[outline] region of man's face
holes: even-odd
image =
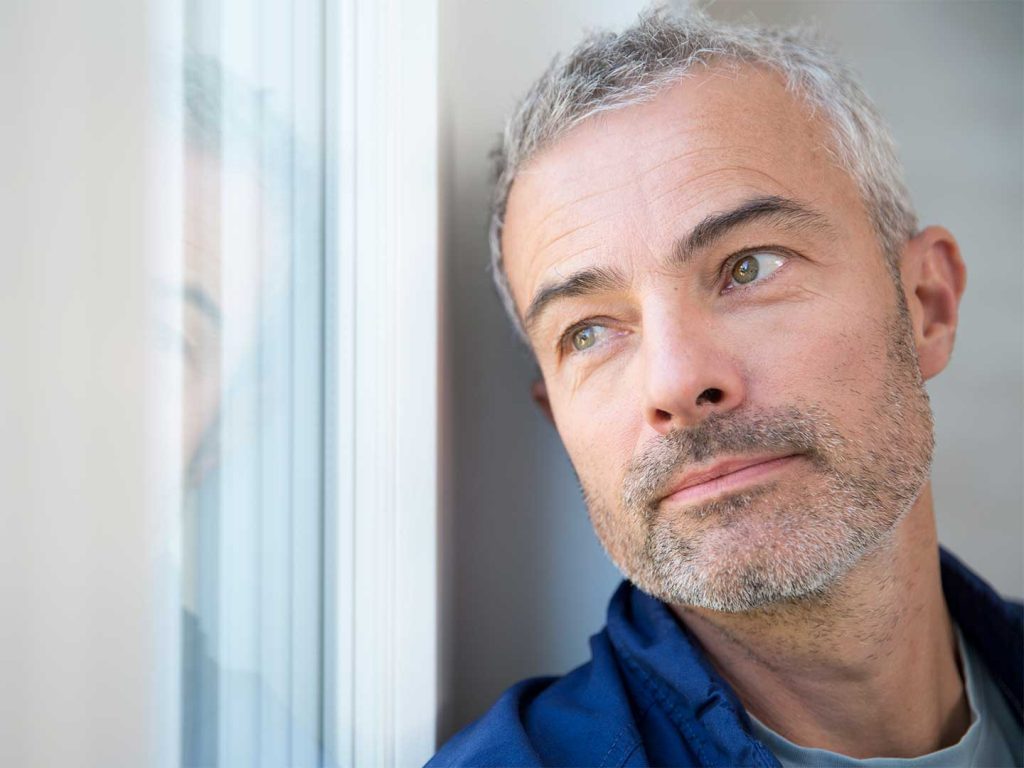
[[[736,611],[820,592],[887,537],[912,505],[927,477],[932,445],[931,419],[903,298],[890,274],[854,182],[830,160],[828,128],[772,74],[745,69],[704,73],[685,80],[653,101],[592,118],[542,152],[518,175],[509,198],[503,241],[508,280],[542,372],[555,422],[578,474],[596,531],[613,560],[639,587],[669,602]]]

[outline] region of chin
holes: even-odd
[[[646,544],[642,567],[634,569],[634,584],[665,602],[731,613],[748,612],[779,604],[822,598],[857,563],[886,539],[899,520],[880,515],[870,516],[844,505],[817,507],[780,505],[777,499],[763,497],[734,500],[727,510],[702,510],[702,519],[688,531],[680,530],[680,520],[669,517],[653,521]]]

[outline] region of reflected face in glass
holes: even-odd
[[[190,151],[187,156],[185,170],[185,232],[183,278],[181,290],[183,318],[183,368],[185,377],[183,395],[183,447],[185,466],[190,465],[206,432],[214,421],[220,399],[222,325],[220,232],[219,219],[220,183],[219,164],[216,158],[198,151]]]
[[[543,375],[553,417],[579,477],[596,531],[613,560],[636,585],[670,602],[733,612],[821,592],[887,537],[909,510],[927,479],[932,443],[931,418],[903,296],[890,273],[853,180],[830,159],[828,128],[767,72],[744,70],[691,76],[652,101],[591,118],[535,157],[516,178],[509,200],[502,243],[511,288]]]
[[[264,204],[253,169],[225,169],[219,157],[195,149],[187,154],[185,169],[185,238],[182,288],[184,381],[183,446],[185,463],[193,473],[203,471],[195,463],[203,442],[210,446],[211,460],[216,458],[215,437],[211,432],[221,405],[222,383],[234,377],[245,356],[251,353],[258,340],[257,321],[262,292],[259,279],[266,267],[265,245],[260,236]]]

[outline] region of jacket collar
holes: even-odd
[[[950,613],[967,640],[983,659],[990,673],[1020,722],[1022,718],[1022,687],[1024,680],[1024,612],[1020,603],[1003,600],[991,587],[947,550],[940,549],[943,590]]]
[[[701,743],[704,765],[740,765],[779,766],[779,762],[750,732],[749,718],[730,685],[711,666],[693,635],[677,620],[668,606],[624,582],[610,603],[608,622],[608,636],[627,669],[631,688],[644,707],[658,704],[690,742]],[[1021,605],[1003,601],[989,585],[943,548],[940,552],[942,583],[950,613],[968,641],[977,650],[1020,720],[1024,636]]]

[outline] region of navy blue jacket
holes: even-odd
[[[623,582],[610,602],[606,629],[591,638],[592,660],[563,677],[526,680],[508,690],[483,717],[460,732],[429,762],[433,766],[780,766],[775,757],[751,734],[748,716],[729,685],[713,670],[694,639],[667,606]],[[1020,721],[1022,709],[1024,611],[1019,603],[1006,602],[946,550],[941,551],[943,589],[951,615],[982,658]]]

